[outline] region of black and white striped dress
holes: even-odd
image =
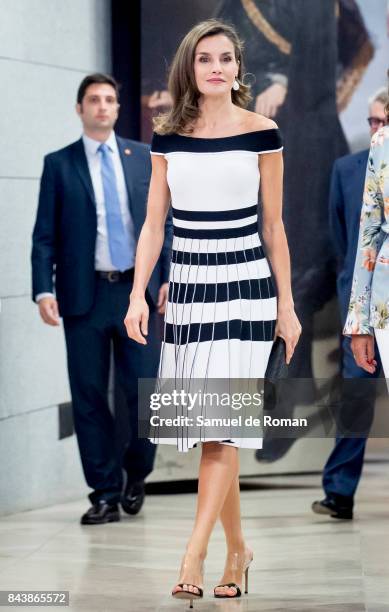
[[[280,151],[282,147],[279,129],[268,129],[234,136],[217,138],[202,138],[178,135],[153,135],[151,154],[164,156],[167,161],[167,179],[171,194],[174,232],[169,282],[169,296],[165,315],[164,332],[157,380],[170,379],[183,387],[192,379],[232,379],[263,378],[273,341],[277,311],[276,297],[267,260],[263,251],[258,231],[258,198],[260,179],[257,155]],[[177,427],[175,438],[162,438],[154,427],[151,442],[176,444],[178,449],[185,452],[199,441]],[[235,440],[217,439],[221,442],[247,448],[262,448],[262,437]]]

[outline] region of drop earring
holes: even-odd
[[[232,88],[234,91],[238,91],[240,89],[240,85],[237,79],[238,78],[235,78],[233,83]]]

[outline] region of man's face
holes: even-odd
[[[89,86],[86,91],[81,104],[76,104],[76,109],[85,128],[92,131],[107,130],[112,129],[116,122],[118,116],[119,106],[116,95],[115,89],[110,85],[105,83],[103,84],[96,83]]]
[[[386,117],[385,108],[383,104],[379,101],[375,101],[370,105],[369,110],[370,136],[372,136],[379,128],[386,124]]]

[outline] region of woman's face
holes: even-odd
[[[228,37],[222,34],[210,36],[204,38],[197,44],[194,61],[194,70],[197,87],[201,94],[205,96],[217,96],[230,94],[234,80],[238,73],[239,66],[235,58],[234,45]]]

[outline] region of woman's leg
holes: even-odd
[[[239,469],[239,464],[237,470],[233,478],[220,513],[220,517],[225,534],[228,551],[237,551],[244,550],[244,540],[241,525],[240,502]]]
[[[202,584],[201,575],[201,562],[205,558],[210,535],[223,507],[232,482],[238,472],[238,448],[215,442],[204,442],[202,446],[202,453],[199,474],[197,508],[194,526],[187,547],[187,551],[181,571],[179,582],[184,584],[184,589],[196,592],[196,590],[186,585],[193,584]],[[177,586],[174,590],[181,590]]]
[[[237,471],[233,479],[223,505],[220,515],[221,520],[225,534],[227,546],[227,557],[223,575],[219,584],[227,584],[232,582],[240,584],[242,577],[242,563],[248,551],[246,548],[241,525],[240,497],[239,474],[239,465]],[[235,587],[219,587],[215,589],[215,593],[231,596],[235,595],[236,591]]]

